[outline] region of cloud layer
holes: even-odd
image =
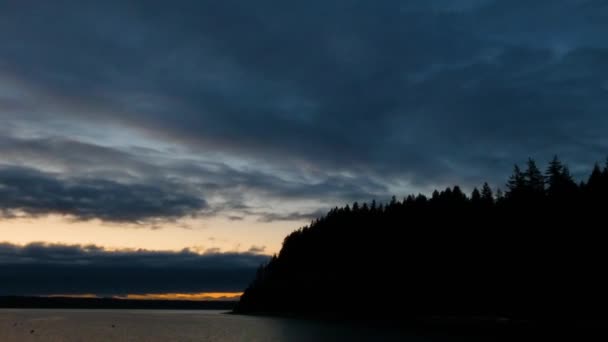
[[[176,219],[187,216],[225,215],[234,218],[257,217],[264,222],[306,219],[321,212],[311,210],[309,214],[302,214],[296,209],[283,214],[269,211],[264,205],[264,199],[278,199],[297,202],[318,201],[320,197],[331,202],[347,199],[368,198],[388,192],[385,185],[362,177],[348,176],[317,177],[301,172],[284,175],[261,170],[239,168],[220,161],[203,160],[173,155],[155,149],[109,147],[63,138],[20,138],[8,136],[0,137],[0,152],[4,158],[0,162],[0,209],[5,217],[20,215],[37,216],[48,214],[60,214],[81,220],[98,219],[109,222],[137,223]]]
[[[189,250],[178,252],[164,252],[140,250],[109,251],[97,246],[31,244],[24,247],[0,242],[0,280],[2,284],[0,295],[49,295],[62,293],[69,294],[123,295],[130,294],[167,293],[241,292],[254,275],[258,266],[267,261],[268,257],[254,253],[259,252],[259,247],[252,247],[253,253],[218,253],[199,254]]]
[[[123,184],[112,181],[95,179],[91,180],[83,179],[60,179],[53,175],[43,173],[29,169],[10,168],[0,170],[0,206],[5,216],[20,215],[36,216],[52,214],[66,215],[82,220],[98,219],[110,222],[123,222],[134,223],[160,219],[180,218],[189,215],[193,215],[206,207],[206,202],[200,198],[187,193],[183,193],[162,184]]]
[[[558,152],[574,169],[603,158],[608,148],[608,103],[607,30],[608,6],[601,0],[525,1],[521,0],[403,1],[310,1],[300,4],[271,1],[124,1],[56,1],[51,4],[11,1],[0,4],[0,113],[6,138],[0,145],[10,167],[26,164],[34,168],[56,171],[63,180],[86,174],[94,179],[75,188],[104,183],[110,197],[121,191],[130,204],[155,193],[160,202],[144,202],[129,215],[119,211],[96,210],[83,206],[68,213],[79,216],[91,215],[106,220],[137,220],[153,213],[170,218],[199,211],[238,218],[257,212],[259,220],[306,219],[307,213],[351,201],[398,195],[459,183],[469,187],[485,180],[501,186],[512,164],[531,156],[546,160]],[[30,212],[43,211],[53,206],[28,203]],[[167,179],[185,192],[176,194]],[[26,208],[23,198],[11,198]],[[29,154],[16,151],[27,147]]]

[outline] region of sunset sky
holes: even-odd
[[[587,173],[589,164],[608,155],[608,3],[602,0],[509,0],[361,1],[357,0],[259,1],[7,0],[0,2],[0,285],[0,294],[91,294],[125,296],[160,294],[232,293],[241,291],[267,256],[279,251],[284,236],[331,208],[355,201],[380,200],[460,184],[468,190],[484,181],[501,187],[512,165],[533,156],[542,162],[559,153],[576,175]],[[170,276],[178,281],[158,280]]]

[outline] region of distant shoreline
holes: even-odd
[[[0,296],[0,309],[136,309],[149,310],[154,309],[163,310],[222,310],[231,311],[237,303],[233,301],[199,301],[177,300],[140,300],[126,299],[104,298],[83,298],[61,297],[31,297],[9,296]]]

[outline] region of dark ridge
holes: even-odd
[[[487,184],[467,195],[457,186],[434,192],[430,198],[423,195],[411,196],[384,204],[358,203],[335,209],[285,238],[282,250],[258,270],[256,278],[246,290],[234,312],[248,314],[307,315],[321,317],[359,317],[379,319],[391,318],[458,322],[469,321],[502,323],[519,322],[549,323],[605,321],[608,304],[608,281],[605,275],[608,251],[607,227],[608,193],[608,168],[596,165],[586,182],[576,183],[568,169],[556,157],[543,173],[530,158],[524,171],[516,166],[504,192],[491,189]]]
[[[8,296],[4,297],[0,297],[0,308],[23,309],[145,309],[168,310],[232,310],[237,302],[230,301],[195,301],[173,300],[133,300],[109,298],[82,298],[60,297],[31,297]]]

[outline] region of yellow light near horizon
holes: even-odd
[[[279,251],[285,236],[298,227],[280,222],[266,223],[245,220],[236,222],[221,218],[199,218],[181,222],[168,222],[155,230],[145,226],[137,226],[114,223],[105,223],[97,220],[87,221],[76,221],[56,215],[34,218],[0,218],[0,243],[5,242],[20,245],[36,242],[85,245],[92,244],[111,250],[124,249],[139,249],[180,251],[185,248],[200,251],[218,249],[222,252],[246,252],[251,246],[266,246],[264,253],[270,255]]]
[[[48,295],[43,297],[54,298],[79,298],[88,299],[95,298],[99,298],[97,295],[93,294],[58,294],[54,295]]]
[[[242,296],[243,292],[205,292],[201,293],[167,293],[145,294],[130,294],[123,296],[112,296],[111,298],[117,299],[138,300],[176,300],[199,301],[237,300]],[[81,298],[86,299],[103,298],[95,294],[55,294],[45,296],[43,297],[54,298]]]
[[[243,292],[209,292],[207,293],[176,293],[154,294],[129,294],[125,296],[115,296],[112,298],[121,299],[148,300],[177,300],[200,301],[225,300],[238,300],[242,296]]]

